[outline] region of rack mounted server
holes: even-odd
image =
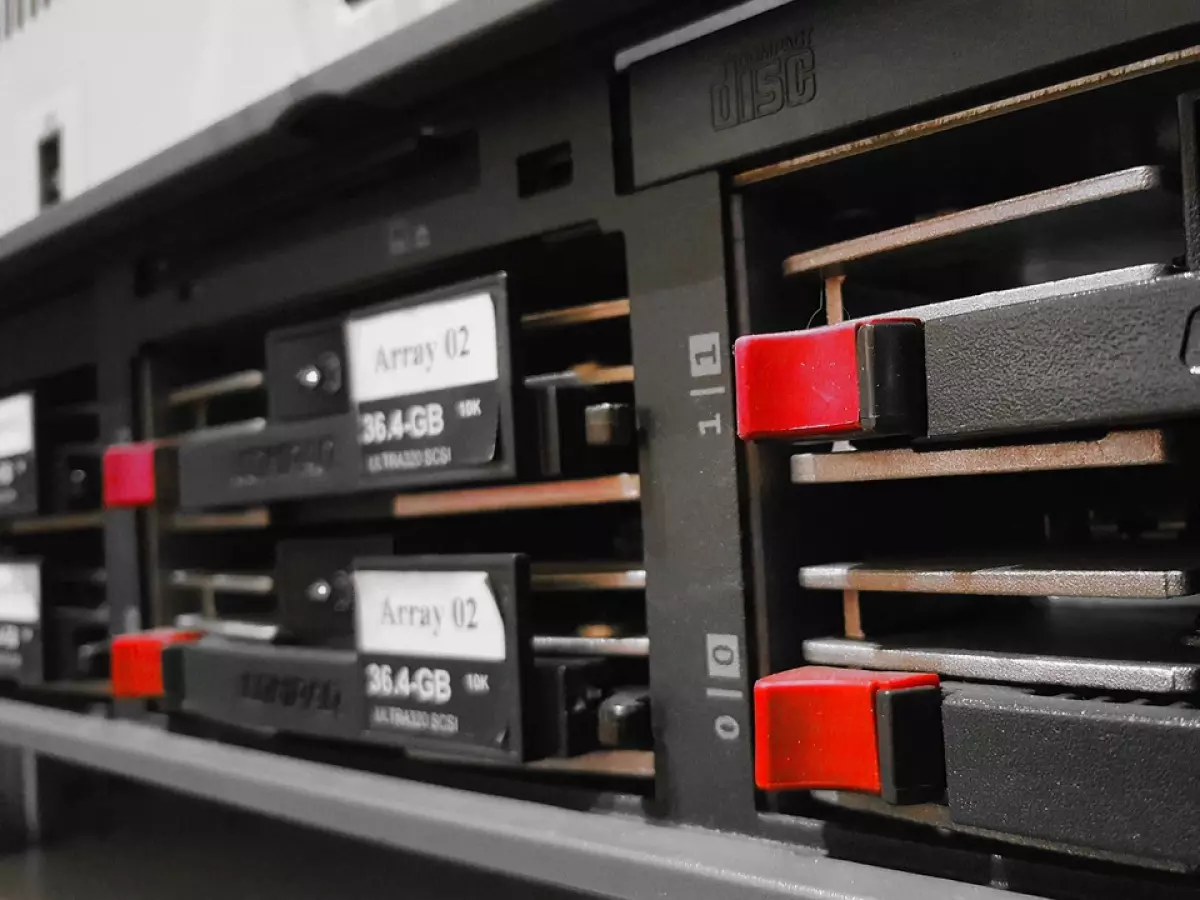
[[[108,207],[62,206],[0,241],[4,307],[0,341],[0,674],[10,695],[29,702],[111,702],[112,715],[204,739],[482,792],[792,843],[861,862],[1056,897],[1192,893],[1200,864],[1200,566],[1197,422],[1200,418],[1200,6],[1184,3],[829,3],[627,4],[577,24],[569,49],[545,44],[547,20],[526,19],[520,58],[423,82],[375,57],[372,78],[296,98],[251,137],[168,176],[115,187]]]

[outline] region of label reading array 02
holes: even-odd
[[[358,415],[358,441],[362,451],[363,474],[370,479],[426,470],[471,467],[489,463],[496,457],[500,411],[500,349],[497,332],[497,303],[490,292],[479,290],[456,297],[369,311],[346,321],[346,340],[350,365],[349,393]]]
[[[519,582],[525,569],[522,557],[504,555],[479,557],[389,558],[356,561],[354,574],[356,639],[366,704],[366,729],[382,738],[409,746],[450,749],[452,753],[520,757],[522,751],[521,704],[522,673],[528,659],[528,644],[519,628]]]

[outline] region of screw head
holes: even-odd
[[[314,390],[320,386],[323,380],[323,376],[321,370],[315,365],[310,364],[300,369],[296,374],[296,378],[301,387],[310,390]]]

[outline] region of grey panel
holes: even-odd
[[[640,186],[825,134],[1111,46],[1193,22],[1200,11],[1190,2],[1135,3],[1127,0],[1097,4],[1081,0],[1049,4],[1026,0],[998,5],[981,0],[946,4],[924,0],[907,3],[900,18],[893,3],[882,0],[846,4],[837,0],[793,2],[629,65],[634,177]]]
[[[342,95],[448,51],[491,30],[556,5],[552,0],[458,0],[357,52],[290,85],[184,141],[59,206],[53,207],[0,239],[0,260],[5,260],[91,218],[126,203],[169,180],[180,177],[269,133],[283,114],[304,101],[326,95]],[[447,80],[415,80],[410,90],[419,95],[423,90],[446,89]],[[559,28],[573,26],[569,17],[559,16]]]
[[[647,631],[651,644],[667,651],[652,653],[648,664],[656,743],[656,798],[676,821],[712,827],[754,829],[750,702],[752,682],[743,585],[738,474],[720,184],[715,175],[705,175],[635,195],[636,208],[626,229],[638,419],[647,436],[641,457]]]
[[[113,779],[45,759],[72,777],[72,829],[42,844],[0,856],[0,895],[7,900],[119,900],[247,898],[258,900],[360,900],[387,896],[393,886],[402,885],[404,900],[575,900],[577,893],[392,850],[204,802],[194,798]]]
[[[55,757],[295,822],[475,867],[610,897],[680,896],[692,900],[790,897],[895,900],[941,895],[966,900],[1015,900],[1023,895],[825,858],[802,848],[688,828],[671,828],[629,817],[577,811],[429,785],[297,760],[159,731],[151,726],[79,715],[0,700],[0,733],[5,741]]]

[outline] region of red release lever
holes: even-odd
[[[911,434],[924,420],[924,368],[922,326],[917,320],[905,319],[860,320],[796,332],[754,335],[738,339],[734,346],[738,433],[742,439],[819,437],[856,434]]]
[[[153,505],[157,496],[155,458],[156,445],[153,441],[109,446],[103,454],[103,499],[105,508],[133,508]]]
[[[861,417],[855,322],[804,331],[741,337],[734,345],[738,433],[742,439],[853,432],[859,429]]]
[[[124,634],[114,638],[111,645],[111,658],[112,692],[115,697],[130,699],[161,697],[164,692],[162,665],[162,652],[165,647],[177,643],[197,641],[204,632],[171,628],[160,628],[148,631]]]
[[[755,783],[763,790],[816,789],[843,789],[881,794],[882,787],[876,707],[878,693],[939,686],[937,674],[875,671],[809,666],[778,673],[758,680],[754,690],[755,720]]]

